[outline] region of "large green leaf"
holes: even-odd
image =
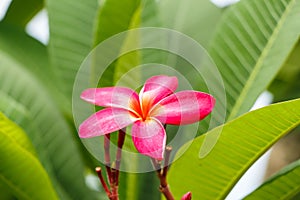
[[[43,8],[44,1],[42,0],[29,0],[25,1],[21,0],[13,0],[10,5],[3,20],[3,21],[17,26],[23,28],[25,28],[26,24]]]
[[[227,96],[227,107],[228,119],[232,119],[248,111],[251,107],[259,95],[270,83],[282,66],[299,38],[300,28],[299,20],[300,16],[300,0],[253,0],[251,1],[243,0],[228,9],[226,14],[224,14],[222,20],[211,45],[210,54],[217,65],[223,77]]]
[[[66,93],[67,97],[71,98],[73,88],[73,84],[78,68],[79,70],[80,65],[91,49],[93,44],[93,27],[98,6],[98,0],[79,0],[75,1],[71,0],[46,0],[46,7],[49,15],[50,35],[49,49],[50,59],[55,70],[55,71],[61,79],[59,83],[60,89]]]
[[[58,78],[55,73],[49,62],[47,48],[42,44],[36,40],[26,34],[24,30],[22,30],[15,26],[4,23],[0,23],[0,42],[1,44],[0,49],[8,54],[23,65],[28,70],[48,88],[46,89],[50,92],[51,96],[60,107],[61,109],[66,115],[71,116],[70,103],[60,91],[59,89]]]
[[[18,127],[15,123],[9,120],[4,114],[0,112],[0,121],[1,133],[7,137],[14,142],[23,149],[34,156],[36,156],[36,154],[34,148],[32,144],[25,133],[24,133],[22,129]]]
[[[14,198],[14,197],[11,192],[12,191],[9,191],[8,187],[2,183],[0,183],[0,199],[3,200],[13,200]]]
[[[115,0],[106,0],[102,6],[100,7],[97,19],[95,38],[95,45],[96,45],[108,38],[114,35],[124,31],[128,30],[133,16],[141,1],[139,0],[125,0],[121,1]]]
[[[14,27],[5,23],[0,23],[0,39],[1,43],[0,50],[17,62],[21,63],[19,73],[23,74],[22,70],[24,70],[25,74],[29,75],[28,79],[33,79],[36,85],[35,87],[40,87],[46,95],[47,101],[51,102],[52,106],[49,107],[55,107],[54,102],[50,99],[54,99],[56,104],[59,105],[64,114],[70,119],[70,102],[66,100],[64,96],[58,90],[57,78],[50,66],[48,59],[46,47],[37,41],[25,34],[24,31]],[[41,145],[43,142],[50,143],[40,138],[39,134],[46,131],[39,130],[43,124],[37,126],[36,121],[32,115],[36,117],[33,110],[37,109],[39,107],[32,108],[36,103],[30,104],[23,99],[19,99],[21,93],[12,95],[4,91],[0,92],[1,97],[0,106],[0,110],[4,111],[7,115],[24,128],[30,134],[32,139],[34,139],[34,144],[39,147],[39,154],[43,155],[42,163],[45,165],[52,178],[54,182],[58,181],[51,166],[48,162],[52,162],[47,154],[53,152],[45,152],[46,146]],[[24,90],[20,89],[26,97],[26,91],[29,96],[38,96],[38,91],[29,91],[33,89],[28,85]],[[65,200],[67,198],[64,191],[59,187],[60,183],[55,184],[56,189],[60,191],[60,195],[63,195]],[[45,108],[50,110],[46,112],[54,112],[56,116],[60,112],[58,108],[54,109]],[[71,133],[69,128],[64,128],[69,138]],[[44,99],[43,101],[38,103],[41,108],[43,105]],[[2,63],[1,68],[9,67]],[[23,87],[27,84],[15,84]],[[76,145],[72,140],[70,146]],[[66,122],[62,122],[63,126],[67,126]],[[17,77],[18,72],[11,77]],[[19,91],[19,89],[14,88],[14,90]],[[55,129],[50,130],[46,130],[51,132]],[[7,76],[6,79],[11,79]],[[4,78],[3,81],[7,83]],[[8,83],[6,86],[10,87]],[[45,140],[51,139],[50,137]],[[61,117],[60,115],[61,120],[64,121]]]
[[[218,8],[211,2],[207,0],[203,1],[195,0],[184,0],[186,1],[178,0],[164,0],[159,3],[159,8],[163,21],[163,27],[173,29],[181,32],[191,37],[205,47],[208,47],[209,42],[211,38],[216,27],[217,22],[219,21],[222,14],[222,9]]]
[[[22,104],[17,101],[12,97],[5,93],[1,91],[0,92],[0,111],[5,111],[6,116],[9,116],[11,120],[12,119],[13,119],[15,123],[19,124],[24,123],[24,122],[28,124],[31,122],[30,111]]]
[[[78,136],[73,133],[48,93],[42,82],[29,71],[24,64],[18,62],[5,53],[0,51],[0,91],[8,99],[1,102],[9,105],[2,105],[3,112],[8,114],[13,113],[11,109],[17,107],[20,114],[25,114],[20,118],[17,114],[11,116],[18,116],[20,126],[24,128],[36,149],[41,162],[49,174],[57,191],[63,199],[67,199],[69,194],[72,198],[70,199],[84,199],[89,197],[96,199],[96,195],[86,188],[84,177],[84,164],[77,144],[73,138]],[[8,100],[13,98],[13,101]]]
[[[245,198],[245,200],[250,199],[254,199],[252,200],[259,199],[291,199],[295,197],[299,192],[300,194],[300,160],[299,160],[282,169],[279,173],[278,173],[272,177],[268,180],[262,185],[249,195]]]
[[[4,184],[10,190],[13,195],[19,199],[28,199],[32,200],[47,199],[51,200],[58,199],[54,190],[52,186],[49,178],[35,154],[32,145],[24,132],[15,124],[9,120],[0,112],[0,152],[1,156],[0,159],[0,184]]]
[[[141,0],[128,0],[122,1],[112,0],[108,0],[99,8],[96,23],[96,29],[94,37],[94,46],[101,45],[101,42],[121,32],[125,31],[129,29],[133,17],[136,10],[140,5]],[[94,67],[98,67],[107,68],[102,77],[94,77],[97,79],[101,78],[100,82],[100,86],[110,86],[116,83],[114,81],[116,61],[108,66],[101,66],[96,63]],[[121,50],[122,45],[124,42],[125,38],[122,38],[117,45],[112,47],[113,51],[117,53]]]
[[[294,128],[300,124],[300,99],[272,105],[253,111],[214,129],[194,140],[191,145],[183,155],[173,164],[169,175],[171,187],[177,198],[188,191],[192,191],[194,199],[224,199],[235,184],[251,165],[262,155],[276,142]],[[205,158],[199,158],[199,151],[206,135],[220,135],[216,144]],[[187,145],[181,149],[186,149]]]

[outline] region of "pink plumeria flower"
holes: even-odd
[[[81,94],[81,98],[88,102],[99,106],[106,107],[92,115],[81,124],[79,128],[79,136],[82,138],[87,138],[105,135],[121,129],[133,124],[131,133],[134,145],[138,151],[142,154],[149,156],[158,160],[162,160],[163,158],[166,142],[166,133],[164,128],[164,124],[182,125],[194,123],[206,117],[212,110],[216,101],[211,95],[201,92],[189,90],[174,93],[178,85],[178,81],[176,77],[158,75],[148,79],[139,94],[130,88],[122,87],[91,88],[86,90]]]

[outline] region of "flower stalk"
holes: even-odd
[[[125,139],[125,134],[126,134],[124,129],[120,129],[122,130],[119,130],[118,139],[118,149],[116,155],[116,159],[115,161],[111,163],[110,152],[110,136],[109,134],[105,135],[104,140],[104,158],[106,167],[107,177],[109,184],[110,187],[108,187],[102,175],[100,167],[96,167],[96,171],[103,188],[107,195],[110,200],[119,200],[118,188],[119,182],[119,173],[121,161],[122,153],[122,149]]]
[[[100,167],[96,167],[95,171],[96,171],[98,176],[103,188],[106,193],[108,197],[111,196],[111,193],[102,175],[102,174],[101,170],[102,171]]]
[[[167,182],[167,174],[169,167],[169,162],[172,149],[172,147],[168,146],[167,145],[165,152],[164,166],[162,168],[161,166],[161,162],[157,160],[153,159],[152,158],[152,162],[157,172],[157,175],[160,181],[160,185],[159,188],[160,192],[164,195],[167,200],[173,200],[175,199],[171,191]]]
[[[117,169],[116,174],[116,186],[118,186],[119,182],[119,173],[121,161],[122,151],[123,146],[125,139],[125,134],[126,136],[125,129],[121,129],[122,130],[119,130],[118,147],[116,157],[116,171]]]
[[[163,165],[163,168],[161,165],[161,161],[151,158],[152,163],[154,168],[156,169],[157,175],[160,181],[160,185],[159,188],[160,192],[164,195],[167,200],[175,200],[175,199],[170,189],[167,181],[167,177],[168,171],[170,164],[170,159],[172,148],[171,146],[167,146],[165,150],[165,157]],[[182,196],[181,200],[191,200],[192,196],[191,192],[189,192]]]

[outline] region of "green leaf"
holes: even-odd
[[[300,99],[272,105],[253,111],[210,131],[206,134],[199,137],[192,142],[181,149],[181,153],[188,148],[186,152],[173,164],[169,174],[170,185],[177,198],[191,190],[194,199],[224,199],[231,189],[250,166],[276,142],[294,128],[300,124]],[[199,151],[206,135],[213,137],[219,137],[215,145],[206,157],[202,158],[199,157]]]
[[[34,148],[26,135],[21,128],[20,128],[14,123],[8,119],[5,115],[0,112],[0,125],[2,134],[4,134],[7,136],[5,137],[10,137],[9,139],[18,144],[21,148],[25,150],[29,153],[35,156],[36,153],[35,152]]]
[[[122,1],[114,0],[106,0],[99,10],[96,22],[96,29],[94,37],[94,46],[100,45],[99,44],[114,35],[129,29],[132,19],[136,10],[139,6],[141,1],[139,0],[126,0]],[[116,61],[108,67],[101,78],[100,83],[99,81],[101,87],[106,86],[111,86],[115,83],[114,79],[115,73]],[[116,51],[120,51],[124,41],[123,38],[120,42],[120,48],[116,47],[112,48]],[[95,67],[98,67],[97,63]],[[97,81],[99,77],[96,77]],[[106,66],[101,66],[104,67]]]
[[[191,37],[205,47],[207,47],[211,39],[216,27],[217,23],[220,19],[222,15],[222,9],[217,7],[209,1],[189,0],[181,1],[183,0],[164,0],[159,3],[159,8],[163,21],[163,27],[173,29],[181,32]]]
[[[59,82],[60,89],[65,92],[66,96],[70,99],[72,94],[74,79],[75,81],[76,74],[82,62],[92,48],[93,44],[93,27],[97,9],[98,9],[98,0],[79,0],[75,1],[71,0],[46,0],[46,6],[49,16],[50,34],[49,49],[50,59],[55,70],[59,77],[61,78]]]
[[[0,155],[1,153],[0,162],[0,184],[6,185],[18,199],[38,200],[43,199],[47,199],[51,200],[58,199],[47,174],[33,152],[33,148],[29,140],[26,135],[19,127],[9,120],[0,112]]]
[[[300,68],[299,66],[300,60],[299,56],[300,52],[300,42],[299,40],[297,44],[295,47],[282,68],[268,89],[273,94],[275,102],[288,100],[300,97],[300,90],[299,92],[300,84],[299,80],[300,78]]]
[[[14,122],[18,124],[22,123],[22,121],[26,121],[26,123],[30,123],[31,121],[30,115],[30,111],[22,104],[18,102],[12,97],[5,93],[1,91],[0,92],[0,109],[1,111],[5,111],[5,114],[15,121]]]
[[[0,199],[5,200],[13,200],[14,198],[14,197],[9,190],[7,186],[0,182]]]
[[[259,199],[293,199],[300,191],[300,160],[297,161],[289,165],[283,169],[278,173],[272,177],[248,196],[244,198],[245,200],[250,199],[254,199],[252,200]]]
[[[7,94],[0,91],[1,100],[0,101],[0,111],[3,111],[5,115],[10,117],[10,119],[14,120],[14,122],[21,125],[28,131],[32,134],[28,134],[29,136],[33,134],[38,132],[36,125],[33,120],[31,114],[30,110],[29,110],[21,103],[15,100],[14,97],[10,96]],[[41,160],[46,168],[47,172],[51,179],[55,188],[58,192],[59,196],[64,199],[69,199],[68,195],[63,190],[60,184],[57,180],[53,171],[52,167],[49,167],[53,164],[48,164],[49,160],[46,157],[41,159]],[[37,153],[40,155],[44,155],[45,153],[41,154],[41,147],[38,147],[39,152]],[[35,139],[36,143],[40,142],[41,138],[37,137],[39,138]],[[18,143],[22,143],[22,140],[18,140],[21,141]],[[27,150],[30,151],[30,149]]]
[[[96,31],[95,36],[95,40],[94,44],[96,45],[108,38],[114,35],[124,31],[128,30],[133,16],[136,10],[140,4],[141,0],[125,0],[121,1],[115,0],[106,0],[102,6],[100,7],[99,12],[97,18]]]
[[[119,81],[123,79],[121,78],[132,69],[133,69],[141,64],[141,54],[140,50],[136,50],[128,53],[119,57],[114,67],[115,67],[113,79],[114,81],[114,86]],[[138,46],[138,44],[140,41],[140,37],[141,37],[138,32],[129,32],[124,40],[121,46],[120,52],[125,51],[129,49],[133,49]],[[124,81],[123,82],[123,86],[134,88],[141,82],[141,70],[135,70],[134,72],[130,74],[129,79],[128,78]],[[142,22],[141,15],[142,11],[141,10],[141,6],[140,6],[134,11],[136,11],[132,16],[130,26],[129,24],[128,29],[139,28]]]
[[[67,138],[71,139],[70,143],[73,143],[69,146],[78,145],[73,140],[70,129],[60,114],[61,111],[70,118],[71,114],[70,108],[68,108],[70,104],[58,90],[57,82],[57,78],[50,67],[46,47],[42,44],[34,39],[26,35],[24,31],[1,22],[0,27],[0,41],[2,45],[0,47],[0,53],[15,61],[5,64],[5,58],[0,65],[0,66],[5,74],[11,64],[15,62],[18,66],[15,74],[11,70],[12,76],[10,77],[5,76],[2,81],[6,84],[2,87],[9,87],[1,90],[0,93],[1,97],[0,104],[0,109],[8,116],[23,127],[28,133],[37,149],[43,165],[45,166],[61,198],[68,199],[65,191],[57,181],[61,179],[56,177],[52,162],[49,155],[54,152],[48,151],[46,146],[42,145],[44,142],[49,146],[49,141],[54,142],[51,138],[47,137],[45,141],[43,137],[40,136],[41,133],[51,132],[58,128],[50,128],[50,130],[46,130],[40,120],[35,120],[35,117],[39,118],[42,115],[44,115],[44,119],[48,122],[46,114],[36,114],[38,107],[42,108],[46,102],[50,103],[52,108],[44,108],[49,111],[48,117],[55,119],[54,115],[59,115],[58,119],[63,120],[59,123],[63,125],[65,131],[63,135],[67,134]],[[18,75],[27,77],[24,80],[22,77],[17,84],[7,81],[10,80],[19,79]],[[37,95],[39,100],[28,103],[27,99],[33,98]],[[41,97],[38,90],[42,90],[45,95],[46,101]],[[26,79],[30,79],[30,82],[36,86],[31,87],[29,83],[28,85]],[[56,105],[60,106],[61,110],[58,109]],[[11,86],[14,92],[10,91]],[[32,91],[34,87],[36,91]],[[69,156],[65,155],[65,159]],[[28,96],[25,98],[21,96]]]
[[[44,45],[39,42],[26,34],[24,30],[20,30],[19,28],[4,23],[0,23],[0,42],[1,44],[0,49],[19,62],[29,71],[41,82],[46,86],[48,91],[50,92],[51,96],[60,107],[63,112],[68,116],[71,116],[70,103],[65,97],[59,90],[58,78],[55,73],[53,69],[50,65],[47,49]]]
[[[265,90],[282,66],[298,40],[300,31],[300,26],[299,22],[300,14],[300,4],[299,0],[253,0],[251,1],[243,0],[238,3],[230,7],[225,14],[224,14],[211,45],[210,54],[217,65],[223,77],[224,82],[227,95],[227,107],[228,119],[232,119],[248,111],[251,107],[261,92]]]
[[[74,199],[81,199],[90,198],[97,199],[96,194],[92,192],[86,187],[84,177],[84,165],[78,145],[75,141],[76,133],[72,132],[59,110],[41,81],[32,74],[23,63],[20,63],[10,57],[9,54],[0,51],[0,90],[2,94],[6,94],[7,100],[3,102],[10,103],[9,99],[13,99],[12,104],[16,104],[16,107],[23,108],[27,116],[19,118],[19,124],[27,132],[29,137],[37,150],[38,155],[43,165],[47,171],[54,184],[55,188],[62,199],[70,199],[66,196],[70,195]],[[15,113],[7,109],[15,106],[3,106],[3,113]],[[22,109],[19,109],[19,113],[22,113]]]
[[[14,200],[14,197],[9,190],[7,186],[0,182],[0,199],[3,200]]]
[[[44,1],[42,0],[25,0],[27,1],[19,0],[13,0],[10,5],[3,20],[5,22],[23,28],[25,28],[26,24],[42,9],[44,5]]]

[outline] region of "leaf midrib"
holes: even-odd
[[[296,0],[291,0],[289,4],[287,5],[285,10],[282,15],[281,19],[278,21],[277,25],[274,30],[265,47],[262,52],[253,69],[253,73],[251,73],[251,74],[245,85],[245,86],[242,90],[240,95],[237,100],[228,118],[228,121],[236,117],[237,114],[242,104],[245,100],[250,89],[253,84],[252,84],[259,73],[263,65],[263,63],[274,43],[287,17],[292,9],[292,7],[296,2]]]

